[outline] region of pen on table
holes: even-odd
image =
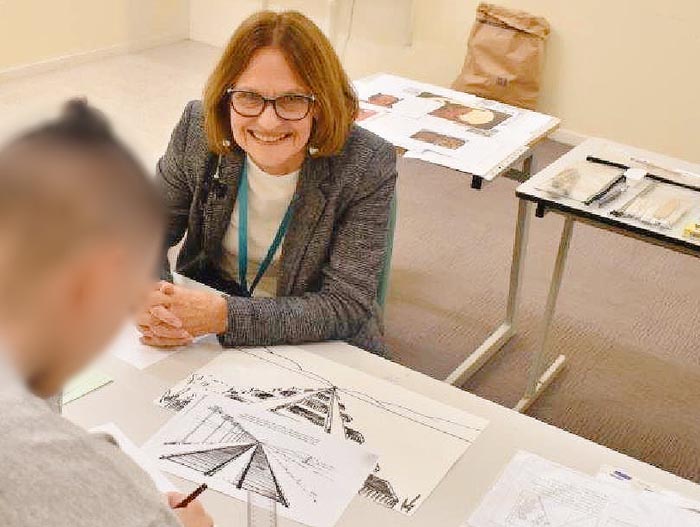
[[[175,509],[182,508],[186,507],[193,501],[203,492],[207,489],[207,485],[205,482],[201,485],[174,507]]]

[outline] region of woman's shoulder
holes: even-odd
[[[391,157],[395,157],[395,148],[390,142],[372,132],[361,127],[356,124],[353,124],[341,154],[347,157],[353,157],[360,156],[365,157],[368,155],[375,158]]]
[[[184,130],[187,134],[188,140],[200,140],[206,142],[205,123],[203,104],[201,100],[191,100],[186,105],[181,118],[181,124],[184,124]]]
[[[329,170],[332,180],[337,187],[353,194],[357,192],[371,191],[379,186],[387,184],[396,179],[397,174],[396,159],[396,152],[393,145],[379,136],[354,124],[341,152],[329,158]]]
[[[180,156],[185,165],[192,164],[201,164],[202,160],[207,158],[208,152],[208,147],[205,128],[204,113],[202,102],[198,100],[194,100],[187,103],[177,124],[172,132],[171,141],[169,148],[173,154]]]
[[[343,167],[356,174],[365,174],[370,167],[379,168],[378,172],[383,173],[395,170],[396,162],[396,152],[393,145],[381,137],[357,125],[353,126],[341,152],[332,158],[336,169]]]

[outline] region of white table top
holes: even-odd
[[[416,157],[430,163],[447,167],[472,176],[480,180],[491,181],[504,174],[514,165],[529,155],[532,147],[552,133],[560,125],[561,119],[534,111],[483,98],[470,94],[386,73],[377,73],[355,80],[356,89],[360,85],[372,84],[379,81],[382,86],[381,93],[388,93],[403,98],[411,99],[421,91],[427,91],[466,105],[488,108],[508,113],[514,117],[505,120],[504,128],[497,127],[492,130],[497,132],[489,139],[471,135],[463,129],[450,132],[440,127],[434,128],[436,121],[443,121],[429,115],[418,117],[388,108],[386,117],[390,114],[403,116],[401,120],[402,126],[412,128],[412,124],[421,123],[420,127],[449,134],[453,133],[462,138],[469,144],[473,141],[480,141],[468,157],[474,163],[483,156],[489,160],[488,169],[484,172],[474,171],[466,168],[465,160],[436,151],[431,153],[424,152],[419,154],[411,151],[408,144],[403,144],[407,137],[387,135],[385,128],[374,126],[382,119],[361,121],[357,124],[378,134],[398,146],[409,148],[406,157]],[[539,124],[535,127],[527,126],[527,134],[521,126],[534,119]],[[377,110],[377,106],[369,105],[372,109]],[[368,103],[362,100],[360,105]],[[485,156],[486,151],[492,152]]]
[[[488,419],[490,424],[416,513],[411,517],[386,509],[360,497],[354,499],[339,522],[339,527],[380,525],[384,527],[423,526],[457,527],[463,523],[518,449],[523,449],[593,475],[605,464],[619,467],[644,480],[700,500],[700,486],[486,400],[348,345],[335,343],[319,343],[302,346],[303,349],[392,382],[434,399]],[[222,352],[192,347],[141,371],[112,356],[105,357],[98,368],[114,378],[114,382],[65,406],[64,415],[86,429],[112,420],[137,444],[142,444],[172,416],[170,412],[155,405],[153,401],[168,388]],[[201,500],[214,517],[217,527],[245,525],[244,503],[213,491],[206,491]],[[184,493],[197,487],[194,483],[170,477]],[[279,525],[295,525],[281,517]]]
[[[642,166],[624,161],[632,157],[641,158],[662,166],[684,170],[700,174],[700,165],[599,138],[591,138],[571,150],[517,188],[516,194],[521,198],[552,205],[554,210],[595,221],[601,222],[611,227],[648,237],[668,245],[682,247],[691,252],[700,251],[700,241],[683,236],[683,228],[690,222],[700,219],[700,202],[691,210],[671,229],[667,229],[651,226],[634,219],[614,216],[609,212],[618,207],[630,197],[627,193],[600,208],[597,204],[587,205],[568,198],[554,198],[546,192],[536,189],[546,180],[590,155],[612,160],[633,166]],[[700,178],[686,178],[687,181],[700,186]],[[660,172],[649,167],[648,172],[655,173]]]

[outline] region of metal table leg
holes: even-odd
[[[498,352],[510,339],[515,333],[515,322],[520,291],[520,287],[526,251],[530,218],[530,203],[525,200],[519,200],[511,267],[508,298],[505,320],[477,349],[444,380],[448,383],[454,385],[460,385],[464,383]]]
[[[542,372],[546,360],[553,317],[566,263],[574,222],[573,217],[567,216],[564,223],[554,270],[551,281],[542,324],[540,344],[531,362],[527,387],[524,395],[515,408],[518,412],[525,412],[530,406],[549,385],[564,366],[566,358],[561,354],[543,374]]]

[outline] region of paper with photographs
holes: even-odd
[[[408,151],[408,156],[447,166],[491,180],[506,162],[516,158],[530,142],[556,126],[559,120],[543,114],[480,98],[472,95],[425,84],[391,75],[380,74],[354,83],[362,104],[358,124]]]

